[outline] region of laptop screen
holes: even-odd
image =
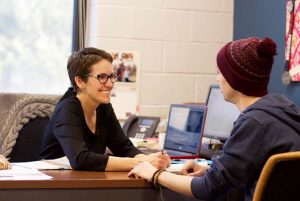
[[[196,105],[178,105],[172,104],[170,110],[166,136],[164,148],[167,149],[191,153],[199,154],[200,147],[205,118],[206,112],[206,106]]]
[[[234,122],[238,117],[240,113],[240,112],[237,107],[233,104],[224,100],[224,98],[220,88],[218,85],[211,85],[209,89],[209,91],[206,103],[208,109],[206,119],[205,126],[203,134],[203,137],[207,137],[216,139],[225,140],[229,138]]]

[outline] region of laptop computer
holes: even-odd
[[[176,159],[199,158],[200,154],[201,143],[207,109],[206,105],[194,105],[176,104],[172,104],[170,108],[169,116],[164,146],[164,149],[172,159]]]

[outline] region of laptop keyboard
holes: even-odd
[[[171,156],[188,156],[193,154],[190,153],[183,152],[172,150],[167,150],[168,155]]]
[[[170,157],[175,156],[196,156],[196,155],[191,153],[183,152],[172,150],[163,150],[168,152],[167,153]],[[160,152],[162,151],[159,149],[142,148],[141,148],[138,149],[140,150],[144,153],[146,154],[150,154]]]

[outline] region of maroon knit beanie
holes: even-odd
[[[252,37],[250,38],[242,39],[231,42],[222,47],[218,53],[217,58],[217,64],[221,73],[226,80],[232,88],[246,95],[250,96],[254,96],[258,97],[266,95],[268,93],[267,86],[269,81],[272,65],[274,61],[274,57],[277,53],[276,52],[276,44],[269,38],[259,39],[261,38]]]

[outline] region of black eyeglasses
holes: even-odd
[[[102,73],[103,74],[93,75],[94,74],[84,75],[84,77],[86,77],[91,76],[97,79],[101,84],[105,84],[107,81],[109,77],[111,79],[109,80],[113,83],[116,82],[118,77],[117,73],[113,73],[109,75]]]

